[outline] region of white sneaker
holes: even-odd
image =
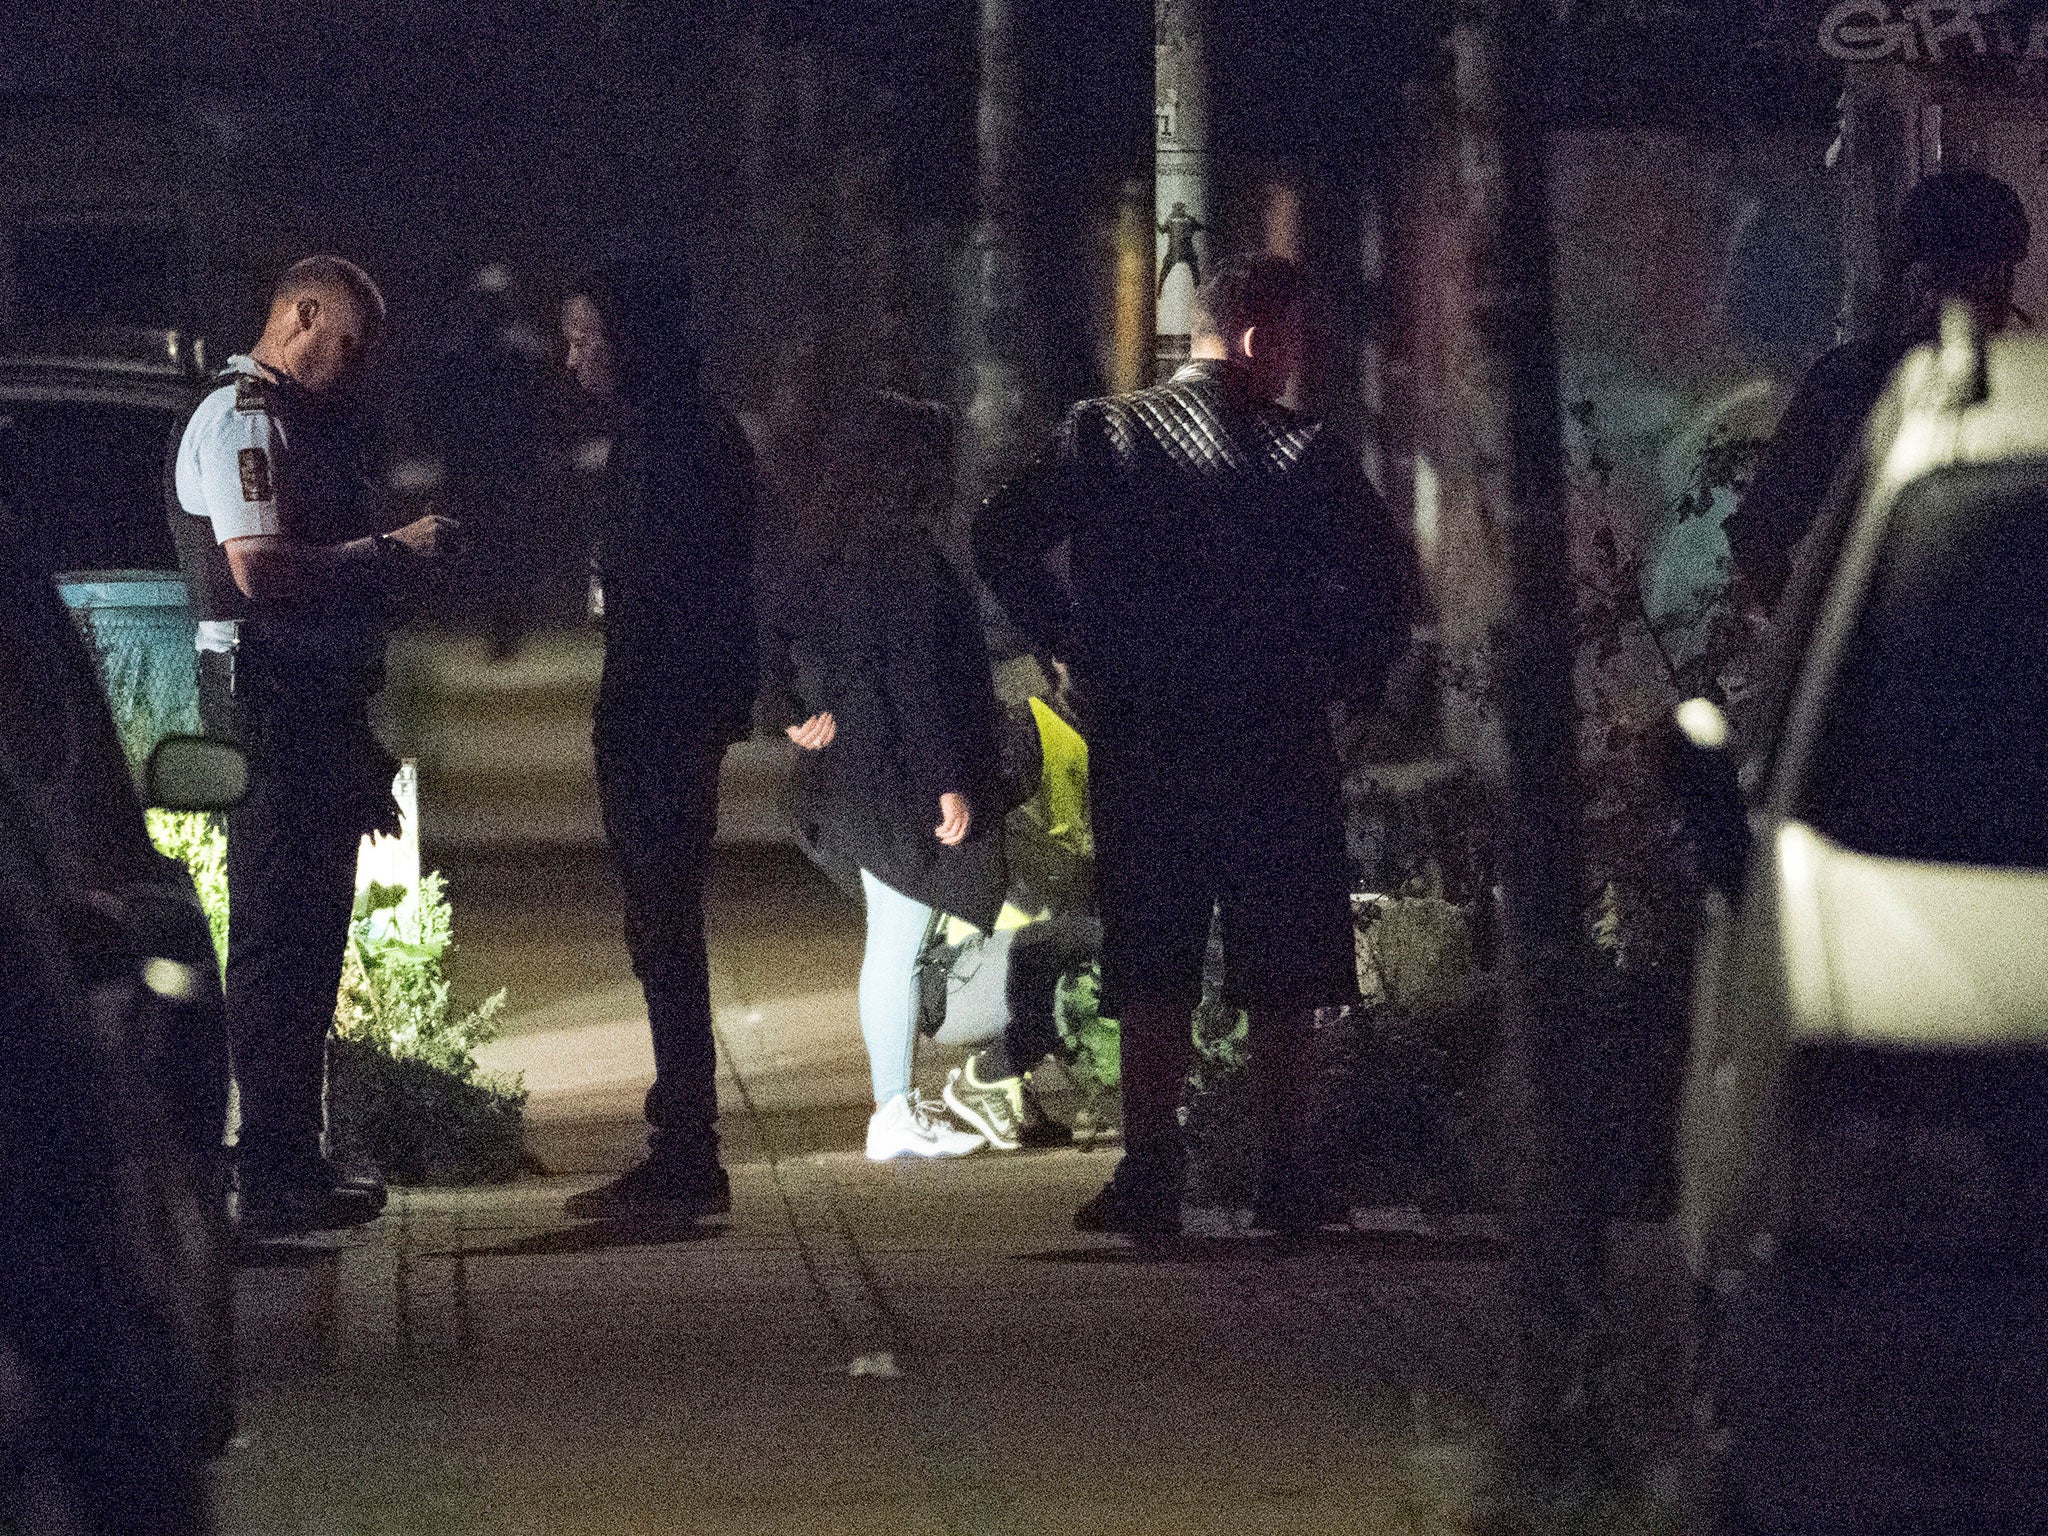
[[[959,1129],[948,1122],[944,1110],[913,1095],[897,1095],[872,1113],[867,1133],[866,1155],[869,1160],[884,1161],[904,1156],[932,1157],[958,1157],[980,1150],[985,1144],[984,1136]]]

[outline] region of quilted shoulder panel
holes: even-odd
[[[1304,458],[1322,426],[1276,404],[1247,410],[1222,387],[1201,381],[1177,381],[1103,402],[1103,426],[1113,453],[1130,468],[1155,451],[1174,468],[1190,474],[1287,474]]]

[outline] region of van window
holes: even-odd
[[[1815,753],[1803,777],[1800,813],[1821,831],[1854,850],[1877,855],[1943,862],[2048,869],[2048,461],[1936,475],[1905,493],[1892,516],[1871,585],[1834,677]]]
[[[51,572],[94,569],[176,569],[164,503],[163,475],[175,414],[163,407],[65,400],[0,401],[0,500],[33,540],[35,562]]]

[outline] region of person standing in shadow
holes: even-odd
[[[1846,342],[1822,356],[1802,379],[1736,508],[1725,525],[1738,604],[1760,616],[1772,610],[1785,590],[1797,551],[1818,524],[1838,479],[1844,480],[1842,501],[1850,507],[1865,470],[1861,437],[1868,417],[1908,351],[1938,338],[1946,308],[1963,304],[1982,335],[2030,328],[2033,321],[2014,304],[2016,274],[2031,248],[2032,230],[2024,205],[2012,186],[1982,171],[1956,170],[1929,175],[1908,194],[1898,215],[1885,319],[1868,335]]]
[[[651,1135],[646,1159],[615,1179],[571,1198],[564,1208],[572,1217],[700,1219],[730,1211],[729,1179],[720,1162],[704,894],[717,820],[719,771],[727,746],[750,735],[757,671],[752,569],[757,494],[752,452],[736,420],[705,390],[691,333],[690,285],[681,266],[639,259],[618,261],[589,272],[572,286],[561,311],[567,369],[578,386],[611,408],[614,425],[594,565],[602,596],[605,648],[593,733],[599,793],[608,842],[623,885],[627,941],[648,1005],[657,1075],[644,1104]]]

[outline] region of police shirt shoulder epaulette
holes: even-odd
[[[250,413],[267,413],[270,407],[263,382],[255,376],[244,374],[236,381],[234,407],[237,412]]]

